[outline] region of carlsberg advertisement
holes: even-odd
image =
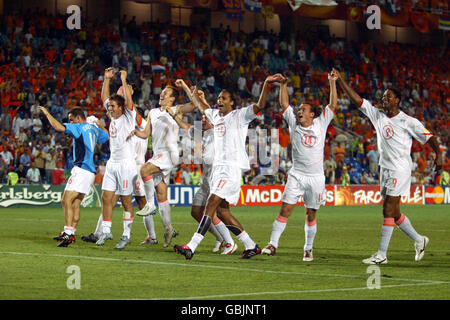
[[[34,207],[38,206],[55,207],[61,207],[61,201],[64,191],[65,185],[47,185],[17,185],[13,186],[7,185],[0,185],[0,207]],[[100,197],[101,193],[100,186],[93,186],[84,198],[81,204],[82,207],[101,207],[101,202]]]

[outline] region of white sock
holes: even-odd
[[[124,230],[123,232],[123,236],[128,236],[126,237],[131,238],[131,230],[132,224],[134,219],[132,218],[128,219],[123,219],[123,226]]]
[[[100,237],[102,233],[102,227],[103,217],[101,213],[98,219],[96,229],[94,233],[95,236]]]
[[[409,219],[405,215],[401,214],[400,218],[396,221],[395,222],[400,230],[404,232],[407,236],[416,242],[422,242],[423,240],[423,236],[422,236],[416,232],[416,231],[413,227]]]
[[[155,227],[154,224],[153,215],[147,215],[149,216],[144,216],[143,219],[144,224],[147,231],[148,237],[152,239],[156,239]]]
[[[386,258],[389,245],[390,241],[394,228],[394,218],[384,218],[384,220],[381,232],[381,237],[379,246],[378,255],[382,258]]]
[[[309,223],[305,223],[304,229],[305,233],[305,241],[304,250],[312,250],[313,248],[313,244],[314,240],[317,230],[317,225],[316,220],[315,220]]]
[[[271,235],[269,243],[275,247],[276,248],[278,248],[278,243],[282,233],[283,233],[286,227],[288,218],[282,217],[280,214],[275,220],[273,223],[273,226]]]
[[[102,223],[102,233],[111,233],[111,231],[112,221],[105,221],[105,219]]]
[[[194,253],[196,249],[203,239],[205,237],[199,233],[196,232],[191,239],[191,240],[187,245],[192,252]]]
[[[226,226],[221,220],[217,218],[217,219],[214,220],[213,224],[215,228],[226,243],[230,243],[234,245],[234,241],[231,236],[229,229]]]
[[[256,244],[245,231],[242,231],[237,237],[244,245],[246,250],[255,248]]]
[[[68,235],[73,235],[74,233],[74,229],[72,227],[68,226],[64,226],[64,232]]]
[[[152,205],[154,205],[154,198],[155,190],[154,181],[151,175],[148,177],[143,178],[144,184],[143,182],[146,198],[147,202]]]
[[[162,221],[164,228],[167,228],[170,224],[171,226],[171,212],[170,205],[168,200],[165,201],[160,203],[159,204],[159,211]]]

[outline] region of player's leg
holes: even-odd
[[[64,213],[65,221],[64,231],[61,233],[59,237],[55,237],[54,239],[57,240],[62,241],[64,236],[66,235],[71,236],[73,236],[74,232],[73,228],[72,227],[72,222],[74,217],[74,213],[72,204],[74,200],[78,195],[78,192],[74,191],[65,190],[62,199],[62,205]]]
[[[123,233],[118,243],[115,248],[121,250],[125,248],[125,246],[129,244],[131,240],[131,232],[132,224],[134,220],[134,210],[132,202],[132,197],[131,193],[128,195],[122,195],[120,196],[123,208]]]
[[[279,244],[279,240],[286,227],[288,219],[292,213],[296,205],[294,202],[294,204],[283,202],[279,213],[272,225],[272,232],[270,238],[269,244],[262,250],[262,253],[268,255],[275,255]]]
[[[211,194],[207,201],[204,215],[202,217],[198,227],[191,239],[190,242],[181,246],[175,245],[174,248],[175,251],[185,256],[187,260],[191,260],[196,249],[203,239],[210,226],[216,212],[222,200],[220,197],[214,194]]]
[[[409,238],[413,240],[416,253],[415,257],[415,261],[419,261],[424,257],[425,249],[429,242],[428,237],[422,235],[417,232],[413,226],[411,222],[406,215],[402,214],[400,208],[400,196],[396,205],[394,219],[395,219],[395,223],[402,232],[406,234]],[[409,195],[410,191],[411,180],[411,176],[409,172],[396,172],[397,184],[401,195]]]
[[[143,221],[145,228],[147,232],[147,236],[146,239],[140,244],[158,244],[156,235],[154,222],[153,215],[148,215],[143,217]],[[138,205],[139,210],[140,209],[144,208],[144,207],[147,202],[145,196],[135,196],[135,199]]]
[[[223,220],[226,226],[244,245],[245,249],[241,258],[247,259],[261,252],[261,250],[258,246],[244,229],[241,223],[231,213],[229,207],[229,203],[224,199],[219,206],[218,213],[219,217]],[[237,246],[235,243],[233,247],[227,246],[222,254],[231,254],[236,250]]]
[[[305,213],[306,213],[304,230],[305,232],[305,241],[304,250],[303,261],[312,261],[313,259],[313,255],[312,253],[313,249],[313,245],[316,233],[317,233],[317,229],[316,214],[317,210],[312,208],[305,208]]]
[[[85,194],[79,193],[77,197],[73,200],[72,204],[72,208],[74,215],[72,221],[72,226],[74,230],[74,234],[75,232],[80,219],[80,210],[81,204],[85,196]]]
[[[289,217],[292,213],[300,197],[304,192],[302,188],[300,179],[293,175],[289,173],[288,177],[283,195],[282,205],[280,211],[278,215],[275,219],[272,225],[272,231],[268,245],[262,250],[262,253],[268,255],[275,255],[279,244],[279,240],[286,227]]]
[[[96,243],[98,245],[103,245],[106,240],[114,239],[111,231],[112,221],[113,209],[115,204],[114,200],[117,199],[115,191],[106,190],[102,190],[102,194],[101,198],[102,202],[102,234],[99,239]]]
[[[198,222],[200,222],[202,218],[206,205],[207,199],[209,195],[209,184],[204,182],[194,195],[193,203],[191,209],[191,216]],[[216,227],[216,224],[220,225],[221,223],[224,227],[224,230],[228,231],[229,239],[230,237],[229,232],[226,228],[222,221],[216,217],[215,217],[208,231],[214,235],[216,239],[216,243],[214,249],[213,247],[213,252],[217,252],[226,244],[223,237]],[[206,175],[204,178],[205,179],[209,178]]]
[[[178,234],[171,224],[171,209],[170,204],[168,200],[167,194],[168,186],[165,180],[167,180],[168,176],[166,178],[162,178],[161,182],[156,185],[156,196],[158,203],[160,216],[165,230],[164,233],[164,243],[163,247],[168,247],[170,244],[173,238],[177,236]]]
[[[151,214],[155,214],[156,210],[156,207],[154,203],[155,191],[155,185],[153,177],[154,173],[159,173],[161,172],[160,168],[156,166],[150,162],[148,162],[141,166],[140,173],[144,186],[145,194],[147,202],[144,208],[136,212],[137,215],[142,216],[146,216]]]

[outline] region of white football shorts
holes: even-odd
[[[240,196],[242,171],[239,167],[233,166],[221,165],[217,165],[212,168],[210,183],[210,193],[216,195],[225,200],[232,205],[236,205],[238,201]]]
[[[71,174],[69,178],[65,187],[65,190],[69,191],[73,191],[84,194],[88,194],[90,189],[94,182],[95,178],[95,174],[89,171],[76,166],[74,166],[71,171]]]
[[[401,196],[410,194],[411,178],[411,174],[409,171],[405,172],[406,171],[392,170],[381,167],[380,172],[380,184],[381,194],[384,199],[386,195],[393,196]]]
[[[177,162],[176,156],[175,154],[172,158],[169,151],[166,151],[156,154],[150,159],[146,162],[150,162],[161,170],[161,172],[155,173],[152,176],[154,181],[154,185],[157,186],[160,182],[164,181],[168,186],[170,182],[170,174],[172,170],[177,163],[175,165],[173,161]]]
[[[123,195],[127,196],[132,194],[136,183],[138,178],[138,172],[135,161],[127,159],[117,162],[112,162],[110,159],[107,163],[102,185],[102,190],[111,191],[115,191],[115,193],[119,195]]]
[[[296,204],[302,195],[303,197],[304,205],[306,208],[318,210],[320,206],[325,204],[326,195],[325,182],[325,175],[310,176],[306,176],[299,173],[293,172],[290,169],[287,181],[283,195],[282,202],[289,204]]]

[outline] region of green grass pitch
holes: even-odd
[[[381,206],[322,207],[317,215],[318,227],[314,249],[314,261],[308,264],[302,261],[304,238],[304,207],[295,209],[281,238],[276,256],[256,256],[249,260],[238,259],[244,247],[237,239],[238,251],[229,256],[212,253],[215,238],[208,233],[190,262],[172,250],[173,244],[187,243],[197,228],[197,224],[190,215],[190,207],[172,207],[172,223],[180,233],[169,248],[163,248],[163,229],[159,215],[155,215],[155,225],[160,244],[145,246],[140,245],[146,234],[141,217],[136,216],[132,231],[132,242],[122,252],[114,249],[122,233],[122,209],[115,208],[112,229],[115,238],[101,247],[81,241],[81,236],[94,231],[100,209],[82,209],[80,222],[77,232],[77,242],[66,248],[59,248],[52,238],[61,231],[64,224],[62,209],[53,208],[0,208],[0,299],[56,299],[120,299],[255,300],[281,300],[412,299],[450,299],[450,214],[449,205],[433,206],[402,206],[402,212],[408,216],[418,232],[431,238],[423,261],[414,262],[414,243],[398,229],[394,230],[388,253],[389,264],[380,266],[380,289],[367,288],[368,278],[373,275],[361,261],[377,251],[382,221]],[[267,244],[279,207],[236,207],[231,210],[253,239],[262,247]],[[80,289],[69,289],[67,285],[69,277],[68,267],[75,265],[80,269]]]

